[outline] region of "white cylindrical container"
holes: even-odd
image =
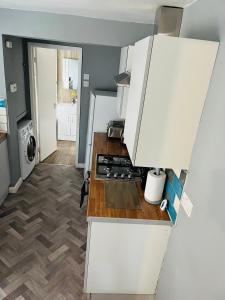
[[[165,183],[166,177],[166,175],[164,171],[160,171],[158,176],[156,170],[152,170],[148,172],[145,190],[144,197],[146,201],[152,204],[160,204],[162,200],[162,195]]]

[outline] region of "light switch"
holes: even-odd
[[[89,81],[83,80],[83,87],[89,87]]]
[[[13,45],[11,41],[6,41],[6,48],[10,48],[9,49],[13,48]]]
[[[89,81],[90,75],[88,74],[83,74],[83,80],[85,80]]]
[[[13,93],[17,92],[17,84],[15,83],[11,84],[10,85],[10,92]]]

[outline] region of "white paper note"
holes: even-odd
[[[191,201],[185,192],[184,192],[181,199],[181,204],[184,209],[186,213],[189,218],[191,217],[192,209],[193,209],[193,205]]]

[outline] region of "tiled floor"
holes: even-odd
[[[75,165],[75,142],[71,141],[57,141],[57,148],[59,148],[42,162],[45,163],[50,164],[69,165]]]
[[[82,291],[83,285],[84,268],[86,241],[86,221],[85,214],[79,210],[80,188],[82,179],[79,171],[73,167],[60,166],[40,164],[35,169],[31,176],[23,183],[17,194],[9,196],[0,209],[0,299],[8,300],[13,299],[22,300],[26,299],[39,300],[80,300],[87,299]]]

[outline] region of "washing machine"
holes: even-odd
[[[31,120],[27,120],[19,123],[18,127],[18,131],[19,149],[20,158],[21,176],[23,180],[27,178],[32,171],[35,165],[36,144],[36,140],[34,134],[32,121]]]

